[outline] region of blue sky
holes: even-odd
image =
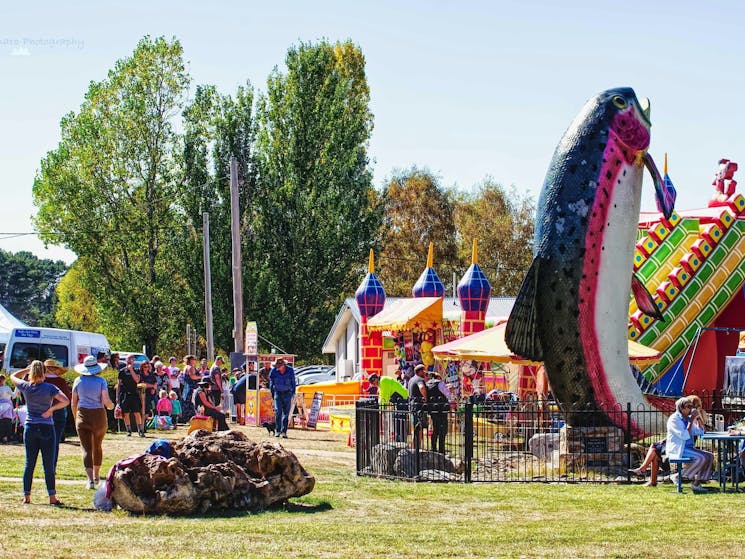
[[[503,184],[537,196],[551,156],[560,137],[584,102],[600,90],[627,84],[652,101],[652,154],[661,169],[664,151],[669,153],[670,174],[679,192],[678,208],[704,207],[712,192],[711,182],[720,157],[739,161],[745,147],[745,113],[742,109],[745,71],[745,41],[742,37],[745,4],[737,2],[589,2],[585,1],[401,2],[385,1],[241,2],[35,2],[33,7],[19,1],[2,4],[0,15],[0,233],[32,231],[32,182],[42,156],[58,144],[60,117],[78,108],[90,81],[102,79],[117,59],[129,55],[143,34],[175,36],[182,42],[194,84],[213,83],[225,93],[247,80],[262,91],[271,68],[282,65],[288,47],[300,41],[352,39],[365,53],[375,124],[370,149],[377,188],[395,168],[426,167],[438,174],[442,184],[468,190],[488,175]],[[33,237],[0,237],[0,248],[11,251],[30,250],[39,255],[71,261],[75,256],[57,247],[46,249]],[[646,183],[642,209],[654,209],[652,190]]]

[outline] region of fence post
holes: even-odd
[[[464,442],[465,446],[464,450],[465,472],[465,482],[470,483],[472,480],[472,463],[474,439],[473,420],[473,403],[468,402],[465,404],[464,427]]]
[[[361,465],[362,461],[361,448],[365,441],[363,437],[361,415],[361,407],[359,401],[355,403],[355,443],[356,465],[356,474],[360,476],[362,467]]]
[[[631,447],[631,403],[627,401],[627,413],[626,432],[625,437],[627,473],[627,482],[630,483],[631,481],[631,474],[628,470],[633,467],[632,463],[631,454],[632,456]]]
[[[418,481],[419,479],[419,473],[421,470],[421,455],[420,457],[421,444],[426,436],[426,431],[422,419],[423,413],[415,406],[410,413],[412,418],[411,423],[414,427],[413,432],[413,442],[415,454],[414,459],[416,473],[414,479]]]

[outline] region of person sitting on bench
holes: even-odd
[[[209,380],[204,380],[198,383],[198,388],[195,394],[194,404],[198,410],[202,406],[204,415],[211,417],[217,421],[217,430],[220,431],[229,430],[226,419],[226,415],[221,411],[219,407],[214,404],[212,400],[208,395],[210,384]]]
[[[694,436],[703,434],[703,429],[699,422],[699,413],[689,396],[676,400],[676,412],[669,417],[667,424],[666,451],[669,459],[690,458],[691,461],[684,470],[687,478],[692,480],[692,491],[697,492],[705,491],[701,486],[702,481],[707,481],[711,478],[713,466],[713,454],[709,452],[695,448],[693,444]]]

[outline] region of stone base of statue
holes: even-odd
[[[565,426],[560,429],[559,442],[559,454],[561,471],[580,473],[585,473],[589,470],[597,469],[601,470],[614,469],[623,469],[624,434],[622,430],[613,426],[585,427],[577,427]]]

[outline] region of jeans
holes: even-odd
[[[275,392],[274,397],[275,425],[276,434],[286,433],[287,431],[291,410],[292,400],[294,395],[291,390]]]
[[[44,424],[26,424],[24,431],[24,440],[26,459],[23,476],[23,490],[25,495],[29,495],[31,491],[33,476],[39,452],[41,452],[46,486],[49,495],[56,495],[55,478],[56,444],[56,437],[54,425]]]

